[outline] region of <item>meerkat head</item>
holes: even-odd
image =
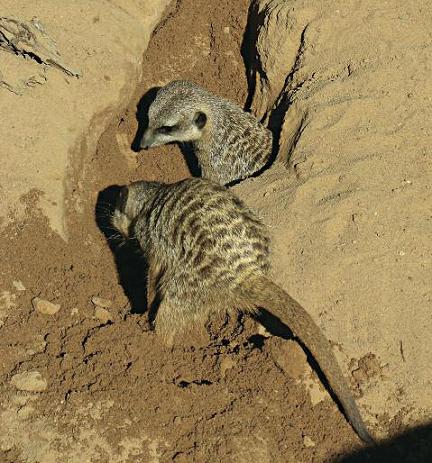
[[[205,133],[209,117],[209,106],[208,102],[209,94],[205,90],[191,82],[185,81],[173,81],[160,89],[150,107],[148,114],[149,122],[140,144],[141,150],[174,142],[193,142],[199,140]]]
[[[145,206],[149,204],[156,190],[160,187],[160,183],[154,182],[140,181],[132,183],[127,186],[122,187],[117,198],[111,222],[114,228],[125,238],[129,238],[131,234],[131,226],[136,218]]]

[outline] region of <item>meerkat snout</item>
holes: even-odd
[[[114,211],[112,217],[112,225],[126,238],[128,238],[131,220],[127,213],[127,207],[129,192],[128,188],[129,187],[125,186],[120,189],[120,191],[116,200]]]
[[[149,137],[146,130],[142,138],[139,146],[139,150],[147,150],[149,149],[151,145],[149,142]]]
[[[134,220],[138,217],[144,207],[148,207],[152,200],[153,199],[154,191],[158,189],[161,183],[157,182],[146,182],[138,181],[122,187],[116,199],[115,205],[111,220],[112,225],[126,238],[130,238]]]
[[[145,150],[154,147],[170,143],[181,142],[191,142],[199,140],[202,136],[207,122],[207,116],[204,112],[190,108],[183,108],[179,118],[178,115],[169,113],[152,117],[149,117],[149,125],[145,131],[140,144],[140,149]]]

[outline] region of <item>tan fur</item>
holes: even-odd
[[[269,255],[269,238],[265,227],[252,212],[232,193],[223,186],[201,179],[189,179],[171,185],[149,182],[137,182],[129,186],[127,197],[123,196],[114,213],[113,225],[127,236],[132,235],[137,239],[150,268],[150,287],[157,279],[156,290],[161,301],[156,318],[156,330],[170,344],[177,333],[187,333],[195,322],[204,322],[210,313],[236,309],[251,313],[257,312],[260,308],[266,308],[291,330],[302,345],[306,347],[318,363],[332,390],[339,400],[349,421],[360,437],[368,443],[372,440],[363,422],[345,379],[327,340],[308,313],[282,289],[268,279],[270,266]],[[124,233],[126,221],[129,225]]]

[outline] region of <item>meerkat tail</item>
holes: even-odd
[[[268,310],[290,329],[294,335],[299,341],[313,356],[341,405],[347,419],[360,438],[366,443],[373,444],[374,440],[368,431],[363,421],[353,397],[348,387],[347,382],[327,340],[310,315],[305,311],[303,307],[292,298],[281,288],[266,278],[262,277],[251,281],[243,285],[242,291],[244,299],[250,311],[254,311],[258,308],[263,308]]]

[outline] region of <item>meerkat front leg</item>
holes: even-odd
[[[155,321],[155,329],[156,333],[162,340],[166,346],[171,347],[174,345],[174,341],[178,339],[184,333],[187,326],[187,318],[185,312],[185,306],[176,304],[176,303],[167,299],[163,299],[159,305]]]

